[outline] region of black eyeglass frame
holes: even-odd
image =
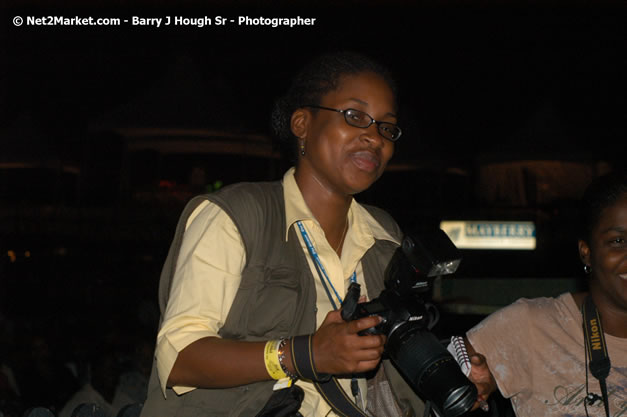
[[[392,142],[396,142],[402,135],[402,131],[400,127],[394,123],[378,121],[373,118],[367,113],[356,109],[350,108],[344,110],[340,109],[331,108],[323,106],[315,105],[304,105],[301,107],[307,107],[320,109],[332,111],[337,112],[343,114],[345,120],[347,124],[354,127],[361,128],[369,128],[372,124],[376,124],[378,133],[384,138]],[[349,118],[347,112],[350,111],[357,112],[363,114],[368,117],[370,121],[368,125],[358,125],[353,123]],[[395,138],[389,137],[382,133],[382,125],[388,125],[393,127],[398,130],[398,134]]]

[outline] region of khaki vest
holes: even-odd
[[[173,241],[160,277],[159,302],[162,316],[165,310],[180,248],[188,217],[201,202],[208,200],[220,206],[232,219],[240,232],[246,252],[247,263],[242,273],[241,283],[223,327],[218,331],[221,337],[239,340],[256,341],[314,333],[316,329],[316,294],[313,275],[308,265],[306,256],[300,245],[295,228],[290,228],[288,240],[283,239],[286,226],[282,183],[278,182],[263,183],[244,183],[232,185],[212,194],[195,197],[186,206],[179,220]],[[167,400],[161,391],[154,363],[147,398],[140,417],[201,417],[205,416],[254,417],[271,395],[274,381],[265,381],[228,389],[197,389],[180,396],[167,388]],[[390,241],[378,240],[361,259],[369,298],[375,298],[383,289],[384,270],[397,245]],[[389,233],[400,241],[402,237],[399,227],[387,213],[375,207],[365,207]],[[401,404],[423,405],[403,382],[398,391],[405,392],[410,398],[400,399]],[[386,374],[400,378],[391,365],[386,367]]]

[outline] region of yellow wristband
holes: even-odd
[[[271,340],[266,343],[264,350],[264,360],[266,369],[270,377],[275,380],[279,380],[287,377],[286,373],[282,370],[281,365],[279,359],[279,350],[280,340]]]

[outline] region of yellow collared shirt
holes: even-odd
[[[193,342],[204,337],[217,336],[227,316],[239,286],[242,271],[246,264],[246,254],[239,232],[230,217],[214,203],[204,202],[189,217],[171,288],[171,293],[157,341],[156,358],[161,385],[165,395],[165,384],[179,352]],[[307,206],[294,178],[294,167],[283,176],[286,221],[285,240],[291,227],[295,227],[316,283],[317,303],[317,325],[321,324],[332,306],[322,285],[303,239],[295,223],[301,221],[310,237],[333,286],[341,297],[345,294],[354,271],[365,295],[366,291],[360,260],[378,238],[399,243],[359,204],[353,199],[348,214],[349,225],[340,258],[326,240],[323,230]],[[306,417],[325,417],[330,409],[311,384],[299,380],[298,384],[305,390],[305,397],[300,412]],[[196,388],[176,386],[172,389],[179,395]],[[349,380],[341,380],[344,389],[350,394]],[[366,386],[362,379],[359,390],[366,395]]]

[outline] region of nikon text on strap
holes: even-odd
[[[593,376],[598,379],[601,389],[602,396],[605,408],[606,416],[609,417],[609,405],[606,382],[611,366],[606,344],[600,315],[591,297],[588,295],[585,300],[582,308],[585,349],[586,358],[590,357],[589,369]]]

